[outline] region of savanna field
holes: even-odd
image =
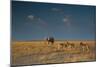
[[[74,47],[68,46],[67,47],[60,45],[61,43],[65,44],[67,41],[55,41],[54,44],[48,44],[46,41],[42,40],[40,41],[13,41],[11,44],[11,57],[12,55],[11,64],[14,65],[25,65],[40,64],[44,64],[59,63],[63,63],[76,62],[91,61],[95,61],[96,59],[96,45],[95,41],[86,40],[82,41],[83,40],[77,41],[78,40],[74,41],[69,41],[67,42],[75,44],[74,45]],[[87,43],[85,47],[80,46],[80,42]]]

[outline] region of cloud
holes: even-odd
[[[52,11],[60,14],[61,15],[65,15],[65,13],[63,9],[59,8],[51,8]]]
[[[63,12],[62,9],[58,8],[51,8],[52,11],[59,12]]]
[[[67,27],[70,27],[71,25],[71,24],[70,20],[68,16],[67,16],[62,19],[62,20]]]
[[[45,22],[46,21],[41,18],[33,15],[29,15],[26,17],[30,20],[32,21],[30,22],[33,22],[38,25],[43,26],[47,26],[47,23]]]
[[[29,18],[27,19],[34,20],[35,17],[32,15],[28,15],[27,17]]]
[[[67,22],[68,20],[68,18],[63,18],[63,22]]]
[[[61,10],[57,8],[53,8],[50,10],[55,11],[59,11]]]
[[[39,25],[40,23],[43,27],[47,27],[47,24],[43,19],[39,18],[38,19]]]

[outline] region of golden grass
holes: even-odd
[[[54,63],[61,63],[70,62],[85,61],[95,61],[95,56],[96,58],[95,51],[96,46],[95,41],[83,41],[81,42],[88,43],[89,49],[89,51],[84,51],[83,53],[82,48],[81,50],[79,43],[82,41],[67,41],[75,44],[75,47],[73,48],[64,48],[66,47],[62,48],[61,47],[59,48],[58,49],[59,45],[59,43],[66,43],[66,41],[54,41],[56,42],[52,45],[48,45],[46,41],[26,41],[28,42],[20,41],[21,42],[17,41],[16,42],[12,42],[11,46],[12,60],[12,65],[26,65],[35,64],[39,64]]]

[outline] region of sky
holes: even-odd
[[[12,39],[15,40],[43,40],[44,38],[52,36],[53,37],[57,40],[95,40],[96,18],[96,7],[94,6],[79,5],[63,4],[48,3],[32,2],[15,1],[12,1],[12,32],[11,30],[12,35]]]

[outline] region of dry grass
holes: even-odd
[[[95,61],[96,59],[95,60],[96,56],[95,52],[96,46],[95,41],[82,41],[82,42],[87,43],[88,43],[89,49],[89,51],[86,50],[84,51],[83,52],[79,44],[81,41],[69,41],[67,42],[74,43],[75,45],[75,47],[73,48],[67,48],[65,47],[63,48],[59,46],[59,43],[66,43],[66,41],[54,41],[56,42],[52,45],[48,45],[47,42],[43,41],[29,41],[25,42],[19,41],[21,42],[12,42],[11,48],[12,52],[11,50],[12,56],[12,65],[25,65],[36,64],[40,64],[55,63],[64,63],[71,62],[86,61]]]

